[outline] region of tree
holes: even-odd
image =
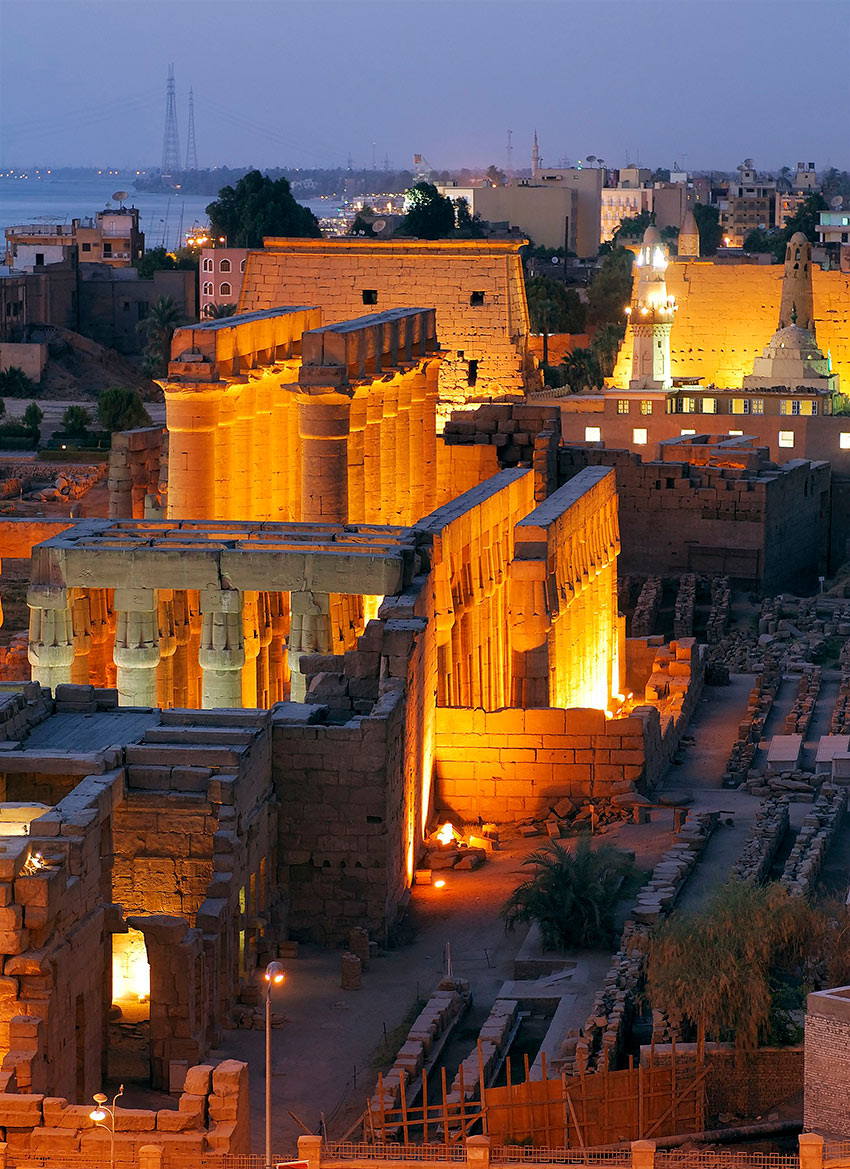
[[[372,219],[364,218],[365,208],[355,216],[348,233],[350,236],[359,236],[374,237],[375,235]]]
[[[535,872],[515,889],[502,908],[506,929],[511,931],[518,923],[535,922],[540,928],[542,944],[545,950],[609,945],[611,941],[614,924],[613,913],[624,879],[632,873],[633,863],[628,855],[609,846],[593,849],[587,838],[582,838],[572,853],[556,841],[551,841],[528,856],[523,863],[534,866]]]
[[[564,373],[564,383],[569,386],[574,393],[591,390],[601,387],[604,381],[602,369],[597,354],[593,348],[578,348],[565,356],[562,366]]]
[[[755,228],[748,233],[743,242],[743,251],[751,253],[775,253],[780,233],[773,231],[768,231],[762,228]],[[784,241],[780,241],[781,246],[784,250]]]
[[[23,425],[30,429],[33,433],[35,443],[37,444],[40,438],[40,427],[43,420],[43,412],[35,402],[31,402],[25,409],[22,419]],[[0,413],[1,414],[5,412],[5,405]]]
[[[812,242],[817,242],[817,236],[816,227],[819,222],[819,212],[829,210],[829,205],[820,192],[814,192],[807,196],[794,215],[787,222],[783,231],[783,243],[787,243],[793,234],[801,232]]]
[[[0,393],[14,397],[33,397],[37,395],[38,389],[36,383],[18,367],[10,366],[4,370],[0,371]]]
[[[587,305],[587,324],[601,324],[609,322],[621,323],[625,321],[625,309],[631,300],[633,254],[629,249],[615,246],[604,258],[589,287]]]
[[[175,252],[169,252],[163,247],[158,247],[147,250],[137,265],[139,279],[152,279],[155,272],[161,270],[198,270],[199,254],[195,249],[182,248]]]
[[[654,223],[654,214],[645,210],[640,212],[637,216],[623,218],[615,231],[613,237],[614,245],[620,244],[625,239],[641,239],[647,228]]]
[[[595,333],[591,345],[592,351],[598,364],[602,377],[611,377],[617,357],[625,332],[625,326],[614,322],[608,322],[600,326]]]
[[[66,433],[74,439],[81,440],[86,437],[92,420],[88,411],[79,405],[72,405],[67,408],[62,417],[62,425]]]
[[[486,179],[491,185],[498,186],[504,185],[506,180],[505,172],[494,165],[490,165],[487,169],[486,174]]]
[[[180,313],[172,297],[165,296],[153,304],[147,316],[140,324],[147,337],[143,366],[149,377],[164,377],[167,373],[168,363],[170,359],[170,349],[173,333],[180,323]]]
[[[648,995],[653,1006],[682,1017],[696,1029],[698,1040],[733,1041],[740,1050],[750,1050],[773,1035],[789,985],[838,977],[838,985],[847,974],[847,928],[811,906],[801,897],[790,897],[778,883],[757,888],[750,883],[733,881],[717,891],[702,911],[675,914],[661,924],[651,939],[647,965]]]
[[[583,333],[585,326],[586,310],[576,290],[566,288],[562,283],[543,277],[534,277],[526,280],[526,293],[529,311],[531,331],[543,335],[543,365],[548,364],[548,336],[553,333]]]
[[[98,399],[97,412],[99,421],[104,428],[111,432],[133,429],[151,425],[151,419],[137,390],[120,387],[112,387],[101,392]]]
[[[722,238],[722,230],[719,220],[719,209],[712,205],[698,202],[693,205],[693,212],[700,238],[700,256],[707,256],[715,255]]]
[[[205,311],[206,317],[210,319],[224,319],[236,315],[238,307],[236,303],[230,302],[221,302],[219,303],[211,303],[206,306]]]
[[[483,238],[485,233],[480,214],[471,215],[468,201],[463,195],[455,201],[456,230],[455,234],[459,238]]]
[[[258,170],[251,170],[232,187],[228,185],[219,190],[219,198],[207,206],[211,235],[225,238],[230,246],[261,247],[264,236],[319,237],[321,233],[317,219],[309,209],[299,204],[292,195],[289,181],[283,177],[273,180]]]
[[[437,239],[449,237],[454,229],[455,221],[454,207],[450,198],[440,195],[433,183],[419,182],[407,190],[405,200],[406,212],[399,229],[400,234],[413,236],[426,239]]]

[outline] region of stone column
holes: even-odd
[[[302,386],[298,393],[298,415],[301,444],[301,522],[346,524],[348,518],[348,444],[350,421],[351,397],[331,388],[317,387],[314,392]]]
[[[426,362],[425,369],[426,388],[423,408],[423,473],[425,493],[424,506],[424,514],[429,514],[436,507],[437,493],[437,405],[439,394],[439,375],[440,365],[439,361],[434,360]]]
[[[158,629],[160,660],[157,675],[157,705],[162,709],[174,707],[175,677],[175,660],[177,645],[177,635],[175,617],[174,590],[160,590],[158,596]]]
[[[242,594],[243,641],[245,661],[242,674],[242,685],[241,706],[247,709],[252,709],[258,707],[257,661],[260,649],[259,610],[258,593],[254,591],[247,591]]]
[[[214,519],[231,519],[238,518],[233,497],[233,482],[234,464],[239,455],[234,450],[234,436],[237,413],[236,396],[236,389],[231,387],[222,395],[216,432],[215,469],[215,506],[210,506],[207,514]]]
[[[91,613],[88,595],[85,589],[75,589],[71,605],[75,653],[71,674],[72,682],[85,685],[89,683],[89,657],[92,645],[91,628]]]
[[[254,503],[254,476],[253,453],[255,416],[256,408],[256,390],[252,381],[241,386],[237,401],[237,416],[234,424],[233,437],[234,446],[231,473],[231,496],[235,510],[231,512],[231,518],[242,520],[255,518]]]
[[[396,449],[396,425],[398,410],[398,381],[395,376],[387,375],[380,385],[383,401],[382,418],[380,430],[381,468],[381,523],[397,524],[397,486],[396,475],[399,453]]]
[[[97,686],[106,688],[108,667],[112,664],[112,651],[110,643],[113,637],[113,624],[107,589],[87,589],[89,603],[90,619],[90,636],[91,646],[89,658],[90,681]]]
[[[208,385],[189,390],[167,384],[165,390],[169,439],[169,466],[168,519],[199,519],[215,515],[216,451],[216,432],[223,387]]]
[[[113,657],[117,670],[117,686],[120,706],[156,707],[157,703],[157,669],[160,659],[157,595],[155,589],[115,588],[114,603],[116,629]]]
[[[189,707],[188,687],[189,683],[189,646],[191,631],[187,591],[183,590],[173,591],[172,612],[175,640],[175,650],[173,658],[172,679],[172,703],[177,708]]]
[[[381,469],[381,422],[383,406],[379,390],[383,383],[379,382],[371,386],[366,401],[366,414],[363,451],[364,463],[364,510],[365,522],[372,524],[380,523],[382,518]]]
[[[406,525],[411,523],[413,470],[411,466],[411,438],[412,416],[411,411],[413,375],[409,370],[401,373],[397,379],[397,414],[395,427],[396,477],[394,524]]]
[[[425,434],[426,420],[425,415],[426,379],[424,370],[418,368],[409,375],[410,389],[409,459],[410,467],[410,513],[404,523],[415,523],[426,514],[425,500],[426,490],[426,468],[424,464]]]
[[[242,708],[242,669],[245,663],[241,593],[235,590],[208,589],[201,593],[202,627],[198,658],[202,673],[202,688],[201,709],[230,708]]]
[[[272,388],[271,375],[253,381],[255,396],[255,410],[252,426],[251,470],[253,495],[251,519],[268,520],[273,519],[272,506],[272,478],[275,465],[272,456]]]
[[[53,689],[59,684],[70,683],[72,666],[74,659],[74,647],[72,615],[66,588],[34,585],[28,590],[27,601],[30,611],[28,659],[32,668],[32,679],[41,685]]]
[[[300,658],[305,655],[331,652],[330,603],[329,594],[305,591],[291,593],[291,624],[288,657],[291,673],[291,701],[304,701],[306,690],[305,679],[299,668]]]

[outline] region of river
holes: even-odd
[[[8,226],[35,223],[69,223],[74,218],[92,217],[110,203],[114,206],[113,194],[121,188],[130,194],[124,205],[139,207],[140,225],[145,234],[146,249],[166,245],[171,251],[178,246],[191,226],[207,224],[206,206],[214,199],[209,195],[134,191],[129,177],[104,176],[81,179],[60,179],[46,176],[39,178],[0,178],[0,233]],[[319,217],[335,214],[340,203],[330,199],[301,200]]]

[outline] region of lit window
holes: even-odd
[[[208,281],[204,282],[202,291],[205,296],[213,296],[213,283]]]
[[[841,432],[839,436],[839,449],[850,449],[850,432]]]
[[[730,405],[731,405],[731,414],[749,414],[750,410],[750,401],[747,399],[732,398]]]
[[[816,400],[812,399],[806,399],[799,402],[800,409],[799,413],[804,416],[815,416],[818,412],[818,404]]]
[[[231,284],[227,282],[222,282],[219,287],[219,296],[230,296],[232,293]]]
[[[696,434],[696,431],[693,429],[681,429],[681,436],[691,436]]]
[[[653,410],[653,404],[651,400],[642,400],[640,404],[640,413],[643,415],[651,415]]]
[[[228,259],[221,259],[219,266],[219,270],[222,272],[231,272],[231,261]]]
[[[763,415],[764,411],[764,399],[758,398],[750,400],[751,413],[757,415]]]
[[[213,272],[213,260],[210,258],[205,258],[203,261],[203,271],[208,272]]]
[[[780,431],[778,434],[778,446],[784,448],[793,448],[795,436],[793,431]]]
[[[585,431],[585,442],[597,442],[601,441],[601,427],[586,426]]]
[[[617,406],[617,410],[618,414],[622,415],[626,415],[629,413],[630,405],[629,400],[618,400]]]
[[[633,431],[633,441],[634,445],[647,445],[647,428],[635,428]]]
[[[681,413],[692,413],[696,412],[696,403],[694,398],[688,397],[684,397],[680,399],[681,403]]]
[[[701,399],[702,412],[708,414],[713,414],[717,412],[717,402],[716,398],[706,397]]]
[[[729,436],[742,436],[744,431],[740,430],[729,430],[728,432]]]

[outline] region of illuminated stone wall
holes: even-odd
[[[450,409],[474,400],[523,393],[528,383],[537,385],[537,375],[527,372],[528,315],[519,249],[523,241],[470,240],[446,241],[342,239],[267,239],[265,250],[249,252],[240,304],[240,313],[269,309],[282,304],[313,304],[319,306],[324,321],[334,323],[363,315],[364,305],[377,304],[377,311],[398,306],[435,308],[441,346],[447,351],[439,375],[439,415],[442,420]]]
[[[620,547],[615,474],[603,468],[589,468],[553,494],[516,525],[514,557],[510,567],[510,638],[512,653],[512,705],[520,707],[592,707],[606,711],[620,688],[619,651],[620,629],[617,600],[617,557]]]
[[[667,291],[678,304],[670,336],[672,377],[698,376],[722,388],[740,388],[744,376],[752,373],[754,359],[760,355],[778,326],[784,265],[719,264],[703,261],[678,262],[674,258],[666,270]],[[814,267],[812,271],[815,334],[821,351],[831,354],[834,369],[846,390],[850,387],[850,274]],[[615,387],[627,388],[631,375],[632,344],[629,327],[611,381]]]

